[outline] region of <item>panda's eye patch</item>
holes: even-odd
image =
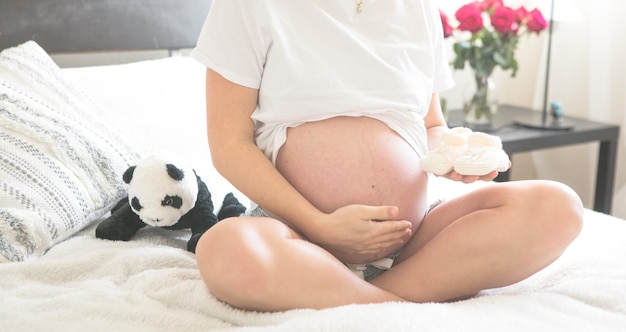
[[[136,197],[133,197],[131,201],[131,205],[136,211],[140,211],[143,208],[139,201],[140,200]]]
[[[178,209],[182,206],[182,199],[178,196],[172,196],[166,195],[168,196],[165,196],[161,203],[162,206],[171,206]]]

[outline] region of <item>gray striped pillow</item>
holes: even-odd
[[[50,247],[72,235],[109,211],[114,204],[125,196],[125,188],[121,178],[122,172],[136,161],[140,153],[114,128],[100,118],[102,112],[88,96],[63,77],[61,70],[38,44],[32,41],[0,52],[0,261],[20,261],[43,254]]]

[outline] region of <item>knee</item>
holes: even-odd
[[[543,239],[545,244],[557,250],[562,250],[576,238],[582,229],[583,219],[583,205],[578,195],[569,187],[561,183],[550,181],[536,181],[527,192],[525,199],[527,203],[524,207],[526,210],[530,219],[534,219],[536,230],[535,236],[540,235],[544,235]]]
[[[212,294],[221,300],[238,307],[246,307],[246,301],[252,301],[257,297],[263,297],[269,288],[273,279],[271,272],[271,255],[266,241],[258,226],[259,221],[255,220],[249,222],[244,218],[229,218],[221,221],[206,232],[199,240],[196,251],[196,258],[199,271],[205,283]]]

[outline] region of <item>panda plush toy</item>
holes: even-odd
[[[96,228],[96,237],[102,239],[128,241],[138,230],[147,225],[175,230],[190,228],[192,233],[187,245],[187,250],[195,253],[196,244],[203,233],[222,219],[241,215],[246,209],[235,197],[232,193],[226,194],[221,208],[217,216],[213,213],[214,209],[211,195],[206,185],[191,167],[166,156],[153,155],[142,160],[135,166],[130,167],[123,173],[123,181],[128,184],[128,198],[120,201],[112,210],[111,215]]]

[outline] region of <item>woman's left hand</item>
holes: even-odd
[[[499,173],[498,171],[493,171],[485,175],[480,176],[476,175],[463,175],[458,173],[454,171],[452,171],[443,175],[438,175],[447,178],[451,180],[458,181],[465,183],[472,183],[478,181],[491,181],[495,179]]]
[[[453,170],[447,174],[439,175],[435,175],[438,176],[444,177],[451,180],[458,181],[469,184],[478,181],[492,181],[498,176],[499,172],[496,170],[493,171],[484,175],[463,175]],[[512,166],[510,160],[508,165],[507,170]]]

